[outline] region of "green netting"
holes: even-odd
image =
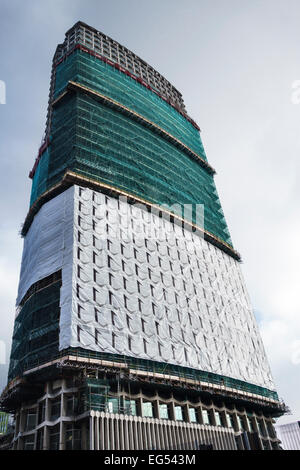
[[[52,131],[49,162],[44,163],[42,158],[39,165],[48,166],[48,177],[47,186],[50,187],[61,179],[67,168],[88,177],[108,184],[159,205],[188,204],[204,204],[205,229],[231,245],[231,242],[212,175],[199,165],[197,161],[150,129],[87,95],[80,93],[67,96],[54,110],[52,118]],[[39,189],[44,183],[39,186],[39,179],[33,179],[33,194],[39,195]]]
[[[40,159],[32,186],[31,205],[47,189],[59,182],[67,169],[133,194],[155,204],[171,206],[175,204],[204,204],[205,229],[231,245],[231,241],[214,182],[213,177],[194,159],[172,143],[140,122],[100,102],[95,98],[78,91],[67,96],[56,105],[52,114],[50,146]],[[69,80],[76,81],[117,101],[139,113],[179,139],[193,150],[206,158],[198,131],[182,115],[152,92],[118,70],[80,50],[77,50],[56,68],[55,96],[61,95]],[[191,217],[185,216],[189,221],[195,222],[195,211]]]
[[[39,195],[43,193],[47,188],[48,175],[49,153],[49,147],[42,153],[41,157],[40,162],[37,167],[33,180],[32,188],[30,205],[32,205]]]
[[[32,364],[44,362],[57,354],[58,350],[59,330],[59,317],[60,309],[59,305],[61,281],[57,281],[49,286],[36,292],[29,297],[22,307],[20,312],[15,321],[8,379],[11,380],[16,376],[20,376],[25,369],[29,368]]]
[[[188,121],[171,106],[154,93],[120,71],[100,60],[80,50],[76,50],[65,61],[58,65],[56,69],[55,92],[54,97],[59,96],[65,88],[68,81],[75,81],[111,98],[143,116],[156,124],[180,140],[194,151],[206,159],[205,152],[200,137],[199,131]]]

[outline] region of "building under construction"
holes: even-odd
[[[181,94],[159,73],[124,46],[84,23],[78,21],[66,34],[65,41],[57,47],[53,61],[45,137],[30,175],[32,186],[30,207],[22,229],[24,244],[8,380],[1,397],[1,409],[15,415],[15,430],[11,445],[13,449],[234,449],[278,449],[278,442],[272,420],[285,412],[285,406],[278,398],[240,268],[240,257],[233,247],[214,182],[214,170],[207,160],[197,124],[187,114]]]

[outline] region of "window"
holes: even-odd
[[[44,433],[43,429],[40,429],[37,433],[37,443],[36,450],[43,450],[43,445]]]
[[[267,429],[269,437],[273,438],[276,437],[275,434],[273,427],[271,423],[267,423]]]
[[[59,450],[60,432],[60,426],[59,424],[51,428],[49,428],[49,449],[52,450]]]
[[[32,435],[24,437],[24,450],[34,450],[34,435]]]
[[[259,432],[261,435],[265,436],[266,432],[265,434],[265,431],[262,421],[257,420],[259,421],[257,421]]]
[[[248,416],[247,417],[247,421],[249,429],[250,432],[254,432],[254,428],[252,418]]]
[[[209,411],[204,409],[203,411],[202,409],[203,424],[207,425],[211,424],[210,416]]]
[[[218,426],[222,426],[222,423],[221,416],[220,412],[216,411],[215,410],[215,415],[216,425]]]
[[[189,415],[190,421],[191,423],[195,423],[197,422],[197,418],[196,409],[194,408],[189,408]]]
[[[228,426],[230,428],[234,428],[234,422],[233,415],[229,413],[226,413],[226,417]]]
[[[59,398],[52,401],[51,404],[51,421],[54,421],[60,417],[61,407],[61,401],[60,396]]]
[[[75,408],[75,397],[73,396],[68,396],[66,400],[66,405],[67,415],[69,416],[74,414]]]
[[[143,416],[146,417],[153,417],[153,406],[152,402],[143,402],[142,407]]]
[[[66,426],[66,436],[65,434],[66,442],[66,450],[81,450],[81,430],[79,429],[74,428],[72,423],[68,423]]]
[[[137,415],[137,410],[136,401],[134,400],[126,399],[126,397],[124,401],[125,413],[130,415],[135,416]]]
[[[169,408],[167,404],[159,404],[159,417],[162,419],[169,419]]]
[[[243,417],[238,415],[238,421],[240,429],[240,430],[244,431],[242,430],[245,430],[245,426]]]
[[[27,411],[26,424],[26,431],[28,431],[34,429],[36,425],[36,410],[29,410]]]
[[[178,421],[183,421],[183,411],[181,406],[176,406],[174,407],[175,413],[175,419]]]
[[[119,411],[119,402],[118,398],[108,398],[107,407],[109,413],[118,413]]]
[[[45,411],[46,407],[45,405],[45,401],[44,401],[39,404],[39,414],[38,421],[40,425],[43,421],[45,421]]]

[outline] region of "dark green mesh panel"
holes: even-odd
[[[31,295],[25,302],[20,312],[15,321],[8,379],[11,380],[15,377],[21,375],[23,371],[46,361],[58,354],[59,326],[59,319],[60,309],[59,305],[60,299],[60,291],[61,281],[59,280],[49,286],[39,290]]]
[[[68,81],[72,80],[82,84],[106,96],[111,98],[145,117],[159,126],[180,140],[197,153],[203,158],[206,159],[205,153],[198,130],[171,106],[154,93],[120,71],[92,56],[80,50],[77,50],[56,68],[55,98],[62,93]]]
[[[159,205],[188,204],[204,204],[205,229],[227,243],[232,245],[212,175],[193,158],[169,141],[143,124],[100,102],[95,98],[79,91],[72,91],[56,104],[53,110],[51,127],[50,146],[47,153],[43,154],[33,181],[31,204],[47,188],[60,181],[67,169],[95,180],[105,183]],[[77,50],[58,66],[56,77],[56,95],[61,94],[69,80],[77,81],[114,99],[136,111],[171,133],[195,151],[205,157],[199,133],[187,120],[155,94],[119,71],[81,51]],[[195,222],[195,212],[192,216],[185,215],[188,220]]]

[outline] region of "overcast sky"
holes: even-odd
[[[164,0],[0,0],[0,79],[6,83],[6,104],[0,104],[0,210],[0,339],[6,343],[8,360],[22,248],[22,241],[18,233],[28,209],[30,189],[28,174],[36,155],[44,129],[52,58],[56,45],[64,40],[64,32],[80,19],[109,35],[136,53],[157,69],[182,92],[189,113],[201,127],[203,141],[210,164],[217,170],[216,183],[235,248],[242,254],[244,274],[260,327],[279,394],[292,409],[293,414],[280,419],[279,423],[300,419],[299,385],[300,381],[300,293],[299,205],[300,105],[292,103],[292,84],[300,78],[300,0]],[[7,365],[0,365],[0,389],[6,381]]]

